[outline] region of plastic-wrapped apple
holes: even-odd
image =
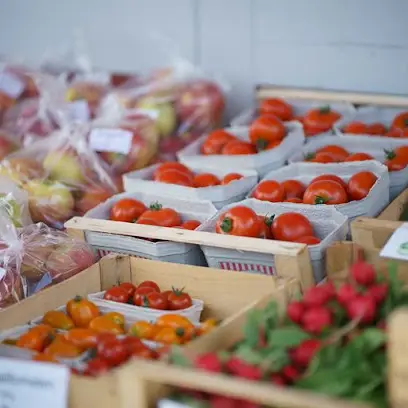
[[[79,241],[71,241],[73,242],[64,243],[58,246],[51,254],[48,258],[45,267],[50,274],[54,283],[60,282],[76,274],[89,267],[95,263],[95,256],[92,250],[85,242]]]
[[[116,193],[111,190],[103,186],[90,186],[85,188],[84,189],[85,193],[76,203],[76,211],[80,214],[78,215],[83,215],[90,210],[114,195]]]
[[[69,184],[77,185],[85,182],[85,178],[86,176],[81,165],[79,158],[74,152],[66,150],[57,151],[53,150],[48,153],[43,162],[44,167],[49,173],[50,178]]]
[[[54,250],[56,246],[51,243],[44,238],[44,236],[38,235],[29,240],[25,245],[25,249],[21,267],[21,274],[31,283],[35,283],[39,281],[47,271],[45,268],[46,261]]]
[[[9,217],[13,223],[15,227],[19,228],[23,226],[22,219],[22,210],[20,205],[12,196],[8,194],[0,193],[0,211],[2,208]]]
[[[10,140],[8,135],[4,132],[0,131],[0,161],[2,160],[8,155],[17,149],[17,145]]]
[[[23,299],[24,295],[23,287],[22,283],[21,278],[16,272],[15,267],[6,266],[2,267],[0,263],[0,308],[4,308],[13,304]]]
[[[187,122],[194,126],[211,128],[218,126],[220,124],[224,110],[225,102],[223,94],[220,88],[213,82],[205,80],[199,80],[184,85],[176,100],[176,111],[181,122]]]
[[[32,179],[36,179],[45,177],[45,171],[41,164],[37,161],[33,159],[26,157],[11,157],[2,161],[0,165],[0,175],[8,177],[18,185],[22,185],[28,181]]]
[[[31,180],[25,187],[25,188],[29,195],[29,206],[31,215],[34,222],[43,222],[53,227],[61,228],[64,222],[69,219],[72,215],[75,203],[74,204],[74,199],[69,189],[64,185],[58,182],[39,180]]]
[[[67,102],[71,102],[79,100],[86,100],[89,106],[90,111],[92,116],[94,116],[104,95],[106,91],[106,87],[102,85],[97,83],[85,82],[76,82],[69,87],[66,93],[65,98]]]

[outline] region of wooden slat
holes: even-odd
[[[406,189],[397,196],[380,214],[376,219],[382,220],[399,221],[403,212],[405,208],[408,204],[408,189]]]

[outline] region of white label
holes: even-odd
[[[4,358],[0,358],[0,407],[5,408],[45,407],[62,408],[68,407],[68,393],[69,377],[70,373],[68,367],[61,365],[19,360]]]
[[[158,408],[188,408],[189,406],[179,402],[174,401],[167,399],[161,399],[163,400],[159,400],[157,407]]]
[[[80,122],[88,122],[90,119],[90,112],[88,103],[84,100],[78,100],[67,104],[69,105],[68,106],[68,115],[70,120]]]
[[[129,131],[121,129],[98,128],[92,130],[90,134],[90,145],[93,150],[100,152],[112,152],[124,154],[128,154],[130,150],[132,142],[133,137],[133,133]]]
[[[18,77],[11,73],[4,71],[0,73],[0,90],[2,91],[12,98],[18,98],[21,94],[25,88],[25,84]]]
[[[402,226],[396,229],[381,251],[379,256],[383,257],[392,258],[400,260],[404,260],[408,261],[408,223],[404,223]]]

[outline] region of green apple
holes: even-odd
[[[0,194],[0,209],[4,209],[6,213],[9,217],[13,223],[15,227],[19,228],[23,226],[22,223],[22,214],[21,207],[18,203],[11,195],[7,194]]]
[[[43,165],[44,167],[49,173],[50,178],[69,184],[73,184],[75,185],[83,183],[85,181],[85,177],[84,172],[77,156],[71,153],[63,152],[51,151],[45,158]]]

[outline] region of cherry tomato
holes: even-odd
[[[147,209],[145,205],[141,202],[137,200],[129,198],[125,198],[118,201],[112,206],[110,213],[110,219],[115,221],[128,222],[135,222]]]
[[[155,181],[164,183],[169,184],[174,184],[183,186],[190,187],[193,185],[193,179],[190,175],[175,169],[168,169],[170,170],[163,171],[158,174],[155,178]]]
[[[128,349],[125,343],[120,340],[115,338],[116,339],[104,340],[100,340],[97,346],[97,356],[107,362],[111,366],[117,366],[125,362],[129,358],[129,354]]]
[[[282,140],[276,140],[274,141],[270,141],[267,145],[263,150],[271,150],[275,148],[281,144],[282,142]],[[259,150],[262,151],[262,149]]]
[[[136,290],[133,299],[133,303],[137,306],[145,306],[145,302],[146,302],[145,298],[149,293],[154,292],[159,292],[159,291],[152,287],[147,286],[143,287],[139,286]]]
[[[303,200],[301,198],[293,197],[291,198],[285,199],[284,202],[299,203],[303,203]]]
[[[257,150],[264,150],[270,142],[275,141],[280,141],[285,137],[286,131],[285,127],[281,120],[277,117],[273,115],[267,115],[259,117],[252,122],[249,128],[249,138],[252,144],[252,145],[256,146]]]
[[[109,368],[110,368],[108,362],[100,358],[93,358],[87,362],[86,367],[84,373],[86,375],[94,377],[105,373],[108,372]]]
[[[259,221],[261,225],[261,229],[260,238],[269,239],[273,239],[272,233],[271,231],[271,227],[273,219],[273,216],[271,217],[267,215],[258,215]]]
[[[129,354],[131,355],[137,350],[141,348],[146,347],[140,339],[140,338],[133,336],[127,336],[122,339],[122,343],[126,346]]]
[[[313,229],[312,225],[308,219],[304,215],[294,212],[289,212],[287,213],[283,213],[275,217],[272,223],[272,232],[273,236],[276,240],[285,241],[293,241],[299,238],[304,236],[313,235]]]
[[[294,242],[299,243],[301,243],[309,245],[316,245],[320,243],[321,241],[320,239],[314,236],[304,236],[294,240]]]
[[[160,292],[160,288],[158,284],[156,282],[152,281],[143,281],[138,285],[138,289],[144,287],[149,287],[153,288],[158,292]]]
[[[290,179],[282,182],[281,185],[283,187],[286,199],[291,198],[302,198],[304,192],[306,188],[303,183],[299,181]]]
[[[341,117],[339,113],[333,110],[329,106],[325,106],[317,109],[312,109],[304,115],[303,122],[304,126],[306,135],[311,136],[330,130],[333,126]]]
[[[207,155],[211,155],[220,154],[224,146],[229,142],[233,140],[237,140],[233,135],[221,129],[215,130],[208,134],[207,138],[202,145],[200,149],[202,154]]]
[[[54,310],[45,313],[41,322],[56,329],[64,330],[68,330],[74,327],[74,323],[71,318],[64,313],[65,312]]]
[[[110,333],[118,335],[123,334],[124,334],[124,330],[122,326],[114,322],[111,318],[104,316],[98,316],[93,319],[89,324],[89,328],[100,333]]]
[[[363,171],[353,175],[348,182],[348,194],[352,200],[360,200],[366,197],[369,193],[372,187],[376,183],[377,177],[371,172],[367,171]]]
[[[113,311],[104,314],[103,317],[110,320],[117,325],[123,328],[124,328],[125,323],[125,319],[124,315],[118,312]]]
[[[361,152],[363,153],[354,153],[347,157],[344,161],[345,162],[360,161],[371,160],[375,160],[371,155]]]
[[[379,135],[381,136],[386,134],[387,130],[385,126],[381,123],[377,122],[375,123],[373,123],[367,126],[367,133],[373,135]]]
[[[331,155],[333,154],[321,152],[323,153],[314,153],[306,155],[305,160],[305,161],[309,162],[318,163],[332,163],[336,162],[335,156]]]
[[[330,180],[320,180],[314,182],[308,186],[304,194],[303,199],[303,203],[308,204],[339,204],[346,203],[348,200],[347,194],[345,190],[338,182]]]
[[[167,297],[161,293],[153,291],[145,295],[143,304],[139,306],[141,306],[148,307],[153,309],[162,310],[167,310],[169,305]]]
[[[44,324],[39,325],[35,326],[24,333],[17,339],[16,346],[19,347],[29,349],[34,351],[41,352],[51,343],[55,336],[54,328]]]
[[[259,111],[260,115],[273,115],[277,117],[283,121],[288,121],[292,120],[293,116],[293,110],[290,104],[279,98],[269,98],[261,101],[259,107]]]
[[[194,230],[198,228],[201,224],[199,221],[195,220],[188,220],[184,222],[183,222],[181,226],[182,229],[190,230]]]
[[[169,309],[172,310],[179,310],[188,308],[192,306],[192,300],[189,294],[184,292],[183,293],[183,289],[179,289],[173,288],[172,292],[168,297],[168,301]]]
[[[169,170],[177,170],[177,171],[185,174],[191,178],[192,180],[193,174],[188,167],[178,162],[167,162],[159,165],[157,169],[155,171],[153,177],[154,180],[159,181],[157,178],[160,174]]]
[[[198,335],[201,335],[209,332],[217,326],[217,322],[216,319],[212,318],[208,318],[208,319],[201,323],[199,328],[198,331]]]
[[[219,181],[218,177],[213,174],[209,173],[196,174],[193,180],[193,184],[195,188],[200,188],[219,185],[220,183],[220,179]]]
[[[230,183],[234,181],[242,179],[244,177],[240,174],[236,173],[230,173],[226,175],[225,175],[221,182],[222,185],[225,185]]]
[[[137,349],[134,349],[132,353],[132,357],[140,358],[150,360],[156,359],[160,356],[159,355],[156,351],[151,349],[144,345],[145,346]]]
[[[148,340],[152,340],[158,330],[158,328],[155,324],[145,321],[138,321],[134,323],[133,323],[128,332],[131,336],[134,336],[138,338]]]
[[[354,134],[364,134],[368,133],[367,130],[367,126],[362,122],[356,121],[348,123],[343,129],[344,134],[345,133]]]
[[[49,346],[45,348],[44,353],[51,356],[55,358],[74,358],[78,357],[81,353],[81,351],[78,347],[71,343],[65,340],[66,339],[61,340],[57,337]]]
[[[120,284],[119,287],[123,289],[127,292],[128,298],[129,299],[131,299],[133,296],[136,289],[135,285],[134,285],[130,282],[124,282]]]
[[[243,206],[236,206],[222,214],[217,221],[216,226],[216,232],[222,234],[251,237],[259,237],[261,230],[261,226],[257,214],[250,208]]]
[[[85,328],[73,328],[64,334],[65,339],[83,351],[87,350],[96,346],[98,339],[98,332],[91,329]]]
[[[344,148],[342,146],[334,145],[328,145],[321,148],[319,148],[316,152],[317,154],[322,153],[328,153],[332,155],[335,160],[339,162],[343,161],[349,156],[349,152]]]
[[[392,122],[391,127],[393,128],[406,129],[404,128],[408,127],[408,111],[404,112],[402,112],[396,115]]]
[[[171,327],[163,327],[158,331],[154,337],[154,341],[157,342],[167,344],[181,344],[183,340],[184,331],[183,330],[175,329]]]
[[[150,210],[146,211],[140,218],[139,220],[151,220],[158,225],[164,227],[175,227],[181,225],[181,219],[179,214],[174,210],[170,208],[163,208],[161,204],[155,203],[150,206]]]
[[[110,301],[121,303],[127,303],[128,299],[129,299],[128,292],[123,288],[119,286],[114,286],[106,291],[104,295],[104,299]]]
[[[88,327],[89,323],[96,317],[100,314],[98,307],[90,301],[79,296],[78,296],[68,302],[66,306],[66,311],[73,321],[76,327]]]
[[[282,202],[285,197],[285,191],[284,186],[280,183],[274,180],[264,180],[259,183],[256,187],[252,194],[253,198],[263,201],[276,202]]]
[[[345,189],[346,192],[347,187],[347,183],[342,179],[338,176],[331,174],[322,174],[322,175],[315,177],[310,183],[310,185],[318,181],[322,181],[323,180],[328,181],[328,180],[337,182],[338,183]]]
[[[256,154],[257,152],[256,148],[251,144],[249,143],[238,140],[235,140],[228,142],[223,148],[221,153],[224,155],[241,155]]]

